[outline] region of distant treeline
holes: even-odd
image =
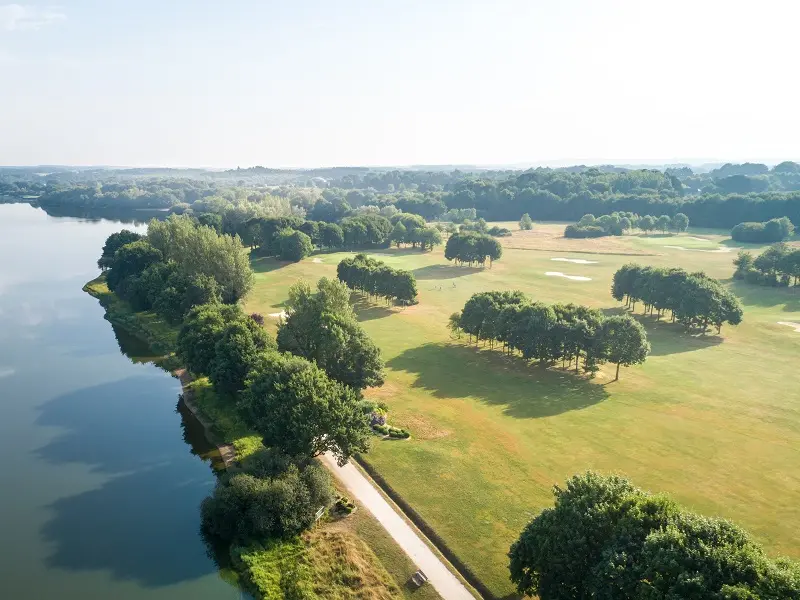
[[[68,204],[103,207],[119,204],[133,208],[174,207],[177,211],[226,212],[225,204],[246,205],[251,217],[308,213],[310,220],[336,222],[356,211],[381,211],[386,208],[420,215],[428,221],[474,208],[476,218],[517,221],[525,213],[535,220],[577,220],[584,214],[604,215],[616,212],[672,216],[683,212],[696,226],[726,228],[748,221],[762,222],[787,215],[795,224],[800,224],[800,164],[785,162],[771,169],[759,164],[726,165],[709,173],[696,174],[687,168],[658,170],[609,168],[532,169],[525,171],[452,170],[448,171],[346,169],[277,173],[281,170],[257,169],[224,172],[156,170],[121,171],[101,170],[41,174],[0,170],[0,194],[42,196],[37,200],[44,206]],[[285,200],[287,206],[276,208],[277,199]],[[274,181],[290,184],[280,187]]]
[[[718,333],[725,322],[736,326],[742,321],[743,310],[738,298],[729,291],[718,281],[701,272],[690,273],[678,268],[658,268],[627,263],[614,274],[611,292],[613,297],[619,301],[625,300],[626,305],[634,309],[637,302],[643,302],[645,314],[656,312],[659,319],[665,311],[671,311],[673,321],[677,320],[689,329],[695,329],[705,333],[711,324],[716,326]]]
[[[598,218],[591,214],[584,215],[577,224],[569,225],[565,228],[564,236],[570,238],[592,238],[608,236],[620,236],[629,230],[638,228],[645,232],[660,230],[663,234],[668,231],[685,232],[689,225],[689,219],[685,214],[679,213],[673,216],[663,215],[656,217],[648,215],[640,216],[634,213],[623,213],[604,215]]]

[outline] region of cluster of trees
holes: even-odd
[[[517,351],[527,360],[537,360],[548,366],[560,361],[571,365],[574,360],[576,372],[579,367],[580,357],[584,359],[584,371],[594,374],[604,362],[616,363],[616,379],[618,379],[620,367],[643,363],[650,351],[645,329],[629,315],[606,317],[598,310],[572,304],[551,306],[531,300],[521,292],[504,292],[492,291],[474,294],[467,302],[461,312],[450,315],[448,327],[456,336],[466,332],[477,343],[481,340],[489,341],[490,346],[501,342],[505,351],[511,352]]]
[[[203,304],[220,302],[235,303],[251,288],[253,276],[246,251],[238,238],[220,234],[185,217],[172,216],[164,222],[152,220],[145,237],[126,230],[110,235],[106,242],[97,265],[105,271],[108,288],[130,302],[135,310],[154,310],[173,323],[179,323],[192,307]]]
[[[607,236],[620,236],[629,230],[638,228],[646,233],[659,229],[663,234],[668,231],[685,232],[689,225],[689,219],[684,213],[678,213],[672,217],[663,214],[657,218],[649,215],[641,216],[628,212],[616,212],[609,215],[603,215],[597,218],[591,214],[584,215],[577,224],[566,226],[564,236],[570,238],[591,238]]]
[[[488,257],[491,266],[494,260],[498,260],[502,255],[502,246],[495,238],[487,234],[468,231],[450,235],[445,246],[445,258],[449,261],[454,261],[458,264],[466,264],[470,266],[477,264],[484,266]]]
[[[423,217],[414,214],[404,213],[399,213],[390,217],[390,221],[393,226],[390,236],[390,241],[399,247],[402,244],[410,245],[415,249],[418,245],[423,250],[432,250],[434,246],[442,244],[442,235],[440,229],[433,227],[428,227]]]
[[[280,325],[276,343],[252,317],[244,315],[236,305],[209,304],[196,307],[189,312],[177,337],[178,354],[192,373],[208,376],[218,394],[233,402],[245,422],[262,436],[265,445],[293,457],[309,459],[329,450],[343,463],[353,454],[366,450],[369,431],[369,413],[361,399],[362,388],[383,384],[383,365],[379,351],[358,324],[349,302],[349,290],[337,281],[322,279],[315,294],[303,283],[292,288],[287,306],[288,315]]]
[[[800,285],[800,248],[793,248],[782,242],[773,245],[757,257],[746,251],[740,251],[734,261],[736,268],[733,278],[747,281],[754,284],[776,287],[787,287],[792,284],[796,286]]]
[[[613,297],[619,301],[625,300],[626,305],[634,310],[637,302],[643,302],[645,314],[656,312],[659,319],[665,311],[671,311],[673,321],[677,321],[683,324],[689,329],[701,330],[704,334],[713,323],[719,333],[724,322],[735,326],[741,322],[743,315],[742,307],[737,297],[724,287],[719,281],[708,276],[704,272],[689,273],[679,268],[658,268],[627,263],[614,274],[611,292]]]
[[[758,243],[769,243],[782,241],[791,237],[794,231],[794,226],[787,216],[763,222],[745,222],[737,224],[731,231],[731,236],[733,240],[741,242]]]
[[[337,266],[337,278],[351,289],[364,292],[371,296],[384,298],[387,303],[393,303],[397,305],[406,306],[417,303],[417,289],[415,277],[410,271],[391,268],[383,262],[371,258],[364,254],[358,254],[354,257],[343,259]]]
[[[573,600],[578,598],[653,599],[700,599],[743,600],[800,598],[800,565],[784,559],[771,560],[747,532],[727,521],[693,514],[665,496],[648,494],[621,477],[606,477],[591,472],[570,478],[565,487],[554,486],[555,506],[544,510],[528,524],[510,550],[510,576],[520,594],[547,600]]]

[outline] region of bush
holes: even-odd
[[[372,426],[374,431],[383,435],[388,435],[389,433],[389,427],[386,425],[377,424]]]
[[[211,496],[205,499],[201,506],[202,524],[204,532],[229,543],[245,543],[274,538],[286,538],[299,534],[314,523],[317,510],[332,503],[334,494],[328,472],[318,463],[310,461],[295,461],[276,451],[265,449],[254,454],[245,461],[241,469],[221,476]]]
[[[590,226],[569,225],[565,228],[564,237],[571,238],[595,238],[609,235],[602,227],[590,225]]]
[[[745,222],[737,224],[731,231],[731,236],[733,240],[747,243],[762,243],[779,242],[791,236],[794,230],[794,226],[786,216],[779,219],[772,219],[766,222]]]
[[[282,260],[297,262],[310,255],[313,250],[313,245],[310,237],[301,231],[295,231],[288,229],[284,229],[278,235],[278,241],[279,255]]]
[[[493,226],[486,232],[490,235],[496,237],[507,237],[512,235],[512,233],[509,229],[496,226]]]

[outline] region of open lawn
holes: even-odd
[[[367,458],[498,596],[514,592],[508,578],[506,551],[528,520],[552,502],[551,487],[574,473],[592,469],[623,474],[645,489],[665,492],[697,512],[728,517],[751,531],[772,554],[800,555],[800,333],[778,321],[800,323],[800,289],[768,289],[730,281],[737,244],[708,230],[677,236],[630,236],[592,240],[565,240],[559,236],[564,226],[535,224],[532,232],[519,232],[513,223],[514,236],[502,239],[506,252],[491,270],[457,267],[444,260],[442,247],[428,253],[407,249],[382,250],[372,253],[392,266],[415,271],[421,304],[401,311],[354,297],[363,325],[382,350],[387,363],[387,385],[367,393],[389,403],[391,423],[411,430],[411,440],[375,442]],[[744,322],[736,328],[724,326],[721,336],[690,337],[678,326],[644,319],[654,351],[644,366],[622,370],[620,382],[611,382],[614,366],[606,366],[594,381],[557,370],[545,370],[450,337],[445,322],[475,292],[496,289],[520,289],[538,301],[582,303],[614,312],[622,308],[609,294],[613,272],[627,262],[701,270],[730,284],[745,306]],[[255,258],[256,286],[247,299],[247,310],[269,315],[280,312],[291,283],[335,275],[335,266],[347,253],[320,254],[295,264]],[[547,271],[591,279],[585,282],[547,274]],[[551,259],[570,258],[596,262],[585,264]],[[727,247],[732,252],[708,252]]]

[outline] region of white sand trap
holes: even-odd
[[[282,312],[273,313],[269,314],[270,317],[275,318],[284,318],[288,317],[288,313],[284,311],[280,311]]]
[[[322,259],[318,258],[315,258],[311,261],[314,263],[323,263]]]
[[[559,272],[545,272],[545,276],[552,276],[561,277],[576,281],[591,281],[591,278],[582,276],[567,275],[563,273]]]
[[[718,248],[713,250],[701,249],[687,248],[682,246],[666,245],[665,244],[664,248],[674,249],[686,251],[692,251],[712,253],[728,253],[732,251],[732,248],[723,246],[718,247]]]
[[[571,263],[587,265],[588,264],[597,264],[598,261],[587,260],[583,259],[565,258],[551,258],[551,261],[569,262]]]
[[[696,237],[692,236],[685,236],[689,239],[696,240],[696,241],[709,242],[709,243],[712,241],[705,238]]]
[[[800,323],[793,322],[779,321],[781,322],[777,322],[777,324],[786,326],[793,327],[795,331],[796,332],[800,333]]]

